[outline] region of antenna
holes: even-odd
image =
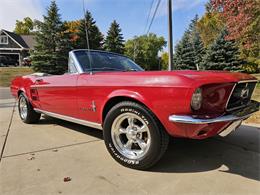
[[[86,40],[87,48],[87,52],[89,60],[90,70],[90,74],[93,74],[92,69],[92,61],[90,53],[89,39],[88,34],[87,24],[86,15],[85,4],[85,0],[81,0],[83,1],[83,11],[85,30]]]

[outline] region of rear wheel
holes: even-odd
[[[106,117],[104,124],[104,140],[107,148],[110,153],[114,159],[124,166],[136,169],[144,170],[149,168],[155,164],[162,156],[166,150],[169,142],[169,137],[160,123],[153,113],[144,106],[133,102],[126,101],[118,104],[113,107],[109,112]]]
[[[28,99],[23,92],[19,96],[18,105],[19,115],[21,119],[24,123],[30,124],[33,123],[37,123],[39,120],[41,116],[41,114],[34,111],[32,106]]]

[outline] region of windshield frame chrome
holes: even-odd
[[[79,74],[84,73],[80,64],[78,61],[74,52],[74,50],[73,50],[69,52],[69,59],[70,57],[73,61],[76,69],[78,73]]]

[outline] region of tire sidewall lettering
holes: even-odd
[[[115,148],[111,137],[111,142],[108,143],[110,150],[116,158],[123,162],[128,164],[131,165],[139,165],[141,160],[130,159],[125,157],[117,151],[117,149]],[[126,113],[131,113],[135,114],[143,119],[146,124],[146,125],[150,125],[150,123],[146,116],[140,111],[134,108],[130,107],[123,107],[119,109],[119,114]]]
[[[160,149],[161,145],[160,142],[160,138],[161,134],[159,132],[158,125],[155,119],[151,113],[145,106],[132,102],[125,101],[127,102],[122,102],[118,104],[111,108],[105,119],[104,124],[104,140],[107,148],[112,157],[118,162],[124,166],[136,169],[142,169],[152,166],[155,161],[158,161],[158,155],[160,155]],[[136,159],[132,159],[125,156],[120,152],[118,151],[113,142],[111,131],[112,125],[114,121],[119,115],[124,114],[128,114],[134,114],[142,119],[149,129],[151,137],[151,144],[149,149],[145,155],[141,157]]]
[[[117,153],[113,146],[113,143],[109,143],[109,147],[116,158],[117,158],[126,163],[130,165],[137,165],[141,162],[138,160],[134,160],[123,157],[122,155]]]
[[[121,107],[120,112],[123,113],[129,112],[137,115],[143,119],[147,126],[148,125],[150,124],[148,119],[142,114],[140,112],[133,108],[129,108],[125,107],[127,108],[122,108]]]

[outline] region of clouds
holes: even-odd
[[[190,10],[195,7],[199,5],[204,4],[208,1],[206,0],[172,0],[173,13],[175,11],[185,10],[186,11]],[[158,11],[158,17],[163,16],[165,16],[167,13],[167,5],[168,1],[166,0],[162,0],[160,7]]]
[[[44,9],[39,0],[1,0],[0,13],[0,29],[4,29],[12,31],[14,30],[16,20],[21,20],[24,18],[28,16],[33,19],[42,19],[42,14],[43,16]]]
[[[173,0],[173,10],[176,10],[174,11],[182,9],[188,10],[193,8],[197,6],[197,5],[204,4],[208,1],[206,0]]]

